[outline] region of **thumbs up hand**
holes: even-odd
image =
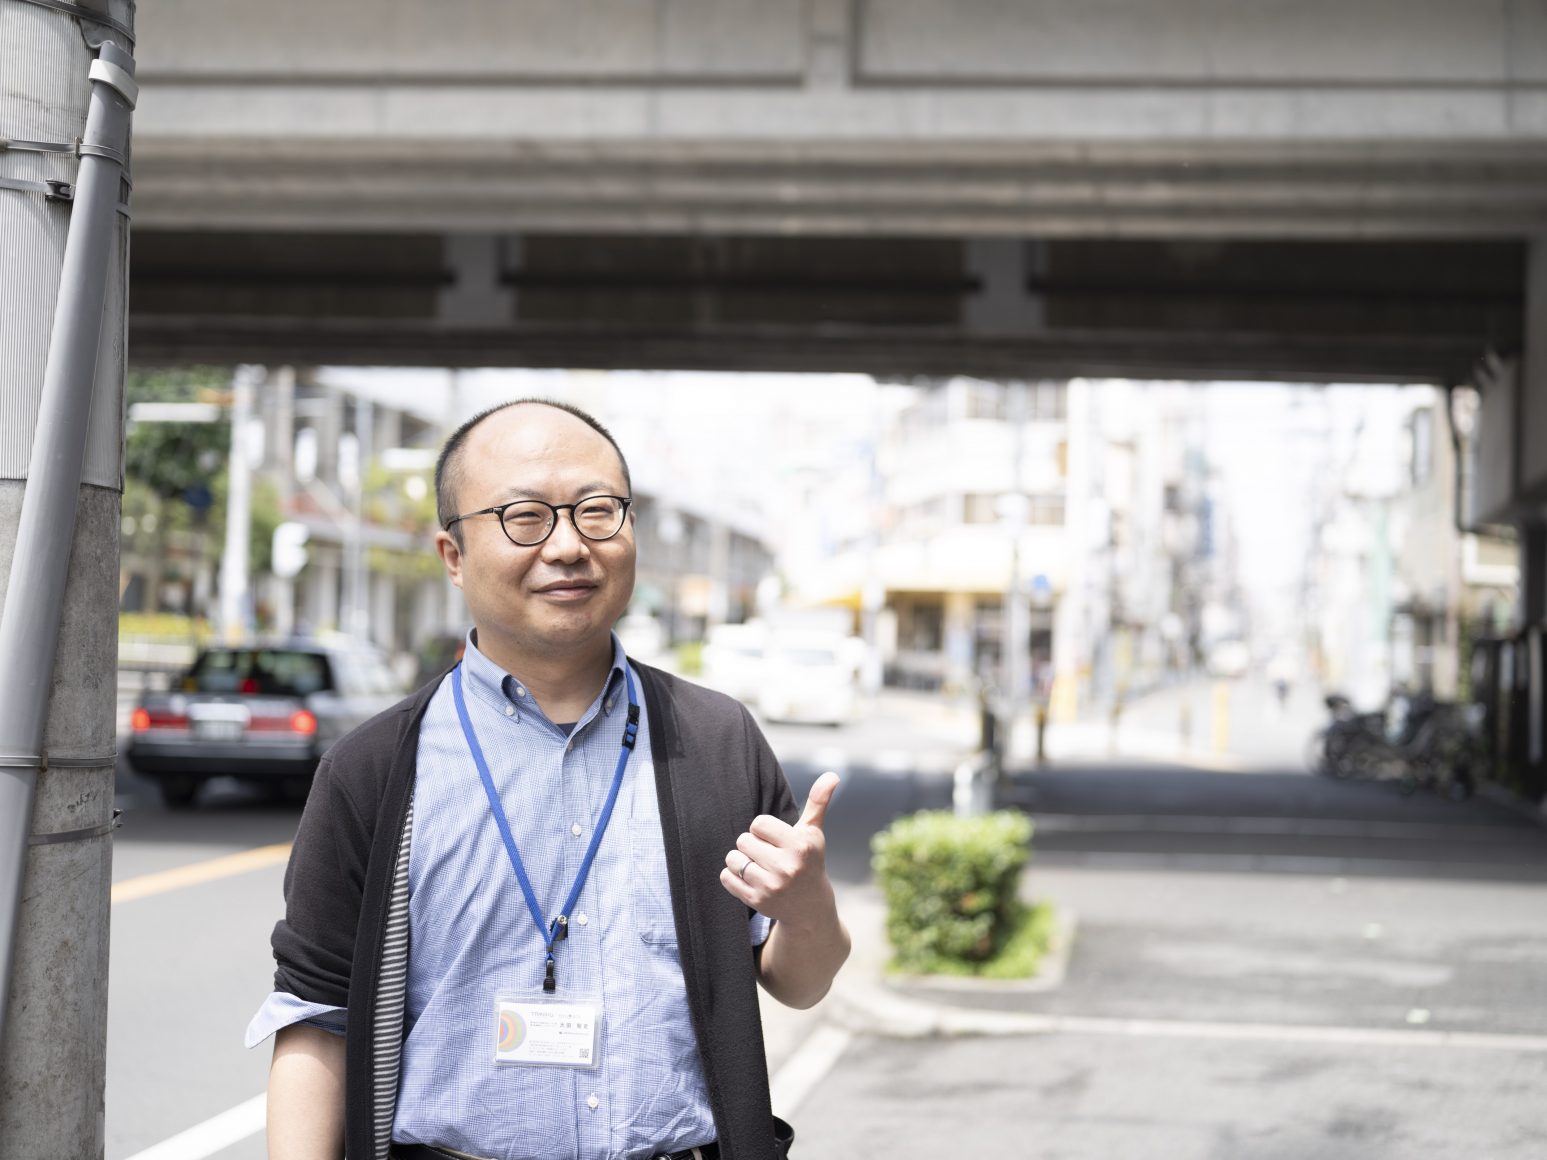
[[[735,848],[728,852],[719,878],[727,892],[769,918],[799,928],[830,916],[834,905],[832,888],[825,873],[825,816],[841,778],[829,770],[814,783],[800,818],[792,825],[770,815],[759,815],[737,840]]]

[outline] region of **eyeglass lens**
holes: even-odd
[[[603,540],[615,535],[621,527],[626,506],[618,497],[598,496],[585,498],[572,507],[564,504],[564,510],[569,510],[577,531],[588,539]],[[556,509],[540,500],[515,502],[504,510],[503,527],[514,544],[529,546],[543,541],[550,533],[557,517]]]

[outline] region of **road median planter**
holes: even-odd
[[[1049,903],[1028,904],[1019,897],[1020,878],[1030,856],[1032,822],[1023,814],[1009,810],[963,819],[945,811],[928,811],[901,818],[872,840],[873,869],[887,905],[886,932],[893,954],[888,970],[892,975],[937,976],[989,979],[1025,979],[1034,976],[1058,926]]]

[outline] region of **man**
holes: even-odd
[[[764,1160],[777,1156],[755,984],[790,1006],[808,1007],[824,996],[850,948],[825,871],[822,824],[838,778],[824,773],[799,817],[768,745],[739,703],[627,660],[610,629],[629,604],[636,569],[629,471],[614,440],[591,416],[562,404],[527,399],[475,416],[449,439],[437,467],[438,551],[475,624],[462,661],[451,673],[334,745],[319,768],[286,875],[287,916],[275,929],[276,989],[248,1030],[249,1045],[277,1031],[268,1102],[269,1155],[277,1160],[484,1157],[505,1160],[678,1156]]]

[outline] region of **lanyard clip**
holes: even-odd
[[[551,953],[546,960],[545,975],[543,983],[543,991],[550,994],[556,992],[555,961]]]
[[[555,945],[568,937],[568,917],[560,914],[554,921],[550,929],[550,946]]]
[[[628,749],[634,749],[639,725],[639,706],[631,702],[628,706],[628,719],[624,731],[623,746]]]

